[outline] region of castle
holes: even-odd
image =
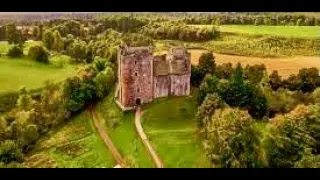
[[[155,56],[153,53],[153,49],[151,46],[147,47],[129,47],[125,45],[120,45],[118,52],[118,81],[116,93],[116,103],[124,110],[131,109],[138,105],[151,102],[156,98],[170,96],[188,96],[190,92],[191,64],[191,57],[186,48],[171,48],[167,54]]]

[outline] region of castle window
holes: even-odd
[[[157,88],[157,83],[155,85]]]
[[[136,76],[139,74],[136,72],[135,75]]]
[[[137,63],[137,61],[134,61],[135,66]]]
[[[139,93],[140,92],[140,88],[137,88],[137,92]]]

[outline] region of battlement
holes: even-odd
[[[119,46],[119,51],[121,55],[137,54],[140,53],[148,53],[153,54],[153,47],[151,46],[134,47],[130,47],[125,44],[121,44],[123,45]]]

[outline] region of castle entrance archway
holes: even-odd
[[[139,106],[141,105],[141,100],[142,99],[138,98],[136,100],[136,105]]]

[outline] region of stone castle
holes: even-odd
[[[116,93],[116,103],[124,110],[131,109],[138,105],[151,102],[156,98],[170,96],[188,96],[190,92],[191,64],[191,57],[186,48],[171,48],[167,54],[155,56],[153,52],[153,48],[151,46],[147,47],[129,47],[125,45],[120,45],[118,53],[118,81]]]

